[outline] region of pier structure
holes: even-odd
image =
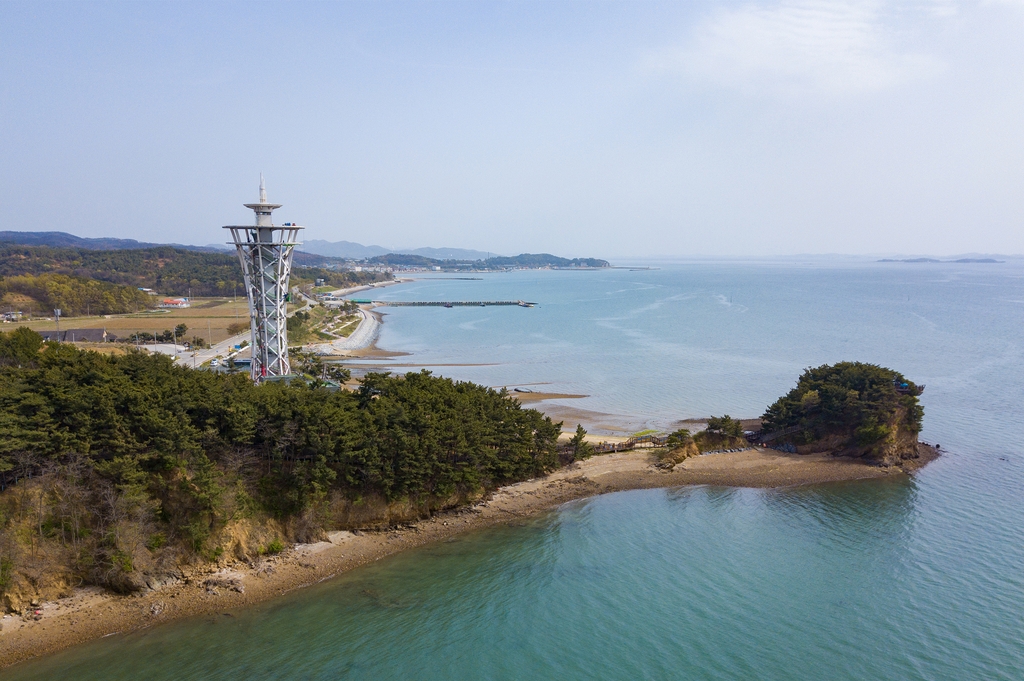
[[[250,316],[252,357],[250,374],[253,380],[260,383],[264,378],[290,375],[286,325],[289,284],[294,247],[299,245],[298,232],[303,228],[290,222],[277,227],[272,221],[272,211],[282,206],[268,202],[263,177],[261,173],[259,191],[259,203],[242,204],[255,212],[255,224],[250,226],[224,226],[229,230],[242,267]]]

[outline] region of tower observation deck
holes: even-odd
[[[224,226],[231,231],[232,243],[236,248],[243,272],[250,314],[252,355],[251,376],[256,383],[267,377],[288,375],[290,371],[287,342],[286,309],[294,246],[300,245],[297,231],[303,228],[293,224],[275,226],[272,222],[272,211],[282,206],[267,201],[263,177],[261,173],[258,203],[243,204],[255,212],[255,226]]]

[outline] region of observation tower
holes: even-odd
[[[303,228],[290,223],[276,227],[272,222],[272,211],[282,206],[267,201],[263,177],[261,173],[258,203],[243,204],[255,212],[255,226],[224,226],[229,230],[241,264],[247,293],[251,325],[251,346],[252,350],[251,377],[256,383],[267,377],[288,375],[291,371],[288,355],[286,321],[290,274],[294,247],[299,244],[297,231]]]

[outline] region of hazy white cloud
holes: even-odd
[[[839,95],[886,89],[909,81],[934,75],[942,71],[944,65],[937,57],[904,49],[889,22],[892,14],[921,13],[934,17],[955,13],[956,6],[946,0],[938,0],[908,6],[878,1],[834,0],[786,0],[772,4],[751,4],[739,8],[718,10],[699,23],[684,47],[662,52],[654,60],[657,66],[682,72],[693,78],[747,91],[821,92]]]

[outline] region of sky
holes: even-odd
[[[499,253],[547,252],[570,257],[701,256],[1024,253],[1024,0],[829,0],[754,0],[747,2],[557,2],[18,3],[0,2],[0,228],[195,244],[223,243],[222,225],[250,223],[261,171],[279,222],[298,222],[308,239],[345,240],[396,248],[459,247]]]

